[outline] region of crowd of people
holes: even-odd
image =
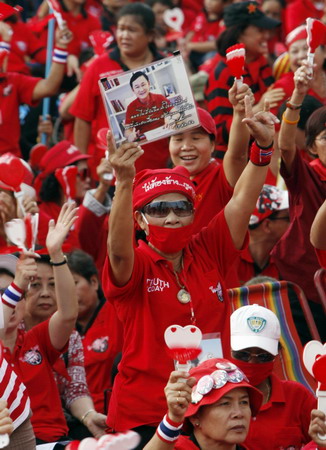
[[[282,321],[262,304],[250,304],[234,310],[228,291],[244,285],[284,280],[297,286],[306,299],[322,344],[326,337],[326,1],[314,0],[93,0],[23,1],[5,0],[0,3],[0,281],[2,308],[0,319],[0,444],[15,450],[32,450],[47,443],[57,450],[71,446],[72,441],[135,430],[139,435],[138,449],[155,450],[181,449],[234,450],[320,449],[326,447],[326,411],[317,409],[317,394],[296,380],[282,379],[276,369],[281,352]],[[150,70],[174,52],[182,55],[194,97],[197,126],[177,129],[182,116],[176,104],[177,93],[168,72],[154,79]],[[189,370],[181,370],[168,353],[164,339],[165,330],[173,325],[198,327],[202,334],[202,353]],[[119,76],[130,71],[127,97],[116,98],[123,139],[117,143],[114,126],[108,122],[104,92],[120,87]],[[306,19],[310,17],[324,23],[312,64],[308,59]],[[240,43],[245,53],[242,80],[235,80],[227,60],[227,48]],[[298,298],[292,301],[294,325],[303,345],[311,339]],[[141,144],[152,124],[170,130],[170,136]],[[317,289],[314,278],[318,271],[320,281]]]

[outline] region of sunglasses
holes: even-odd
[[[80,181],[84,181],[88,178],[90,178],[90,172],[88,168],[83,168],[85,169],[82,169],[77,172],[77,176],[82,180]]]
[[[243,350],[241,351],[232,351],[232,354],[233,358],[246,362],[249,362],[251,359],[255,357],[258,361],[260,363],[264,363],[273,361],[275,358],[275,356],[267,352],[258,353],[258,354]]]
[[[174,214],[179,217],[187,217],[193,214],[194,208],[192,203],[184,200],[180,200],[178,201],[170,201],[172,202],[165,201],[155,202],[147,204],[143,207],[142,212],[152,217],[158,218],[162,218],[167,217],[171,210],[173,210]]]

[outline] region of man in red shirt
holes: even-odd
[[[315,218],[311,228],[311,243],[315,247],[318,259],[321,266],[326,269],[326,235],[325,231],[326,219],[326,200],[320,208]]]

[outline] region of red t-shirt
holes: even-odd
[[[301,449],[302,445],[308,443],[310,439],[308,432],[310,421],[310,414],[311,410],[316,408],[317,402],[315,397],[301,384],[297,382],[281,380],[273,374],[271,376],[271,397],[268,403],[264,404],[261,408],[257,416],[252,420],[247,438],[244,442],[250,450],[261,450],[266,447],[266,443],[268,443],[268,450],[278,450],[282,448],[286,449],[290,448]]]
[[[117,318],[116,313],[112,305],[104,300],[101,304],[95,319],[86,331],[84,335],[81,335],[84,350],[86,375],[89,389],[95,406],[96,411],[105,413],[104,408],[105,391],[112,390],[111,376],[112,366],[115,358],[122,348],[122,326],[120,322]]]
[[[29,27],[23,22],[20,21],[16,23],[10,23],[13,33],[11,41],[11,47],[8,60],[8,66],[7,68],[8,72],[19,72],[28,75],[30,74],[30,70],[26,64],[25,58],[28,56],[32,59],[44,65],[46,61],[46,46],[41,43],[36,37]]]
[[[326,250],[315,249],[320,266],[326,269]]]
[[[17,73],[7,73],[5,78],[0,79],[0,154],[10,152],[17,156],[21,157],[21,153],[19,145],[20,132],[19,111],[19,105],[25,103],[29,105],[35,105],[32,99],[35,86],[41,79]]]
[[[209,20],[205,12],[201,12],[196,18],[190,29],[191,32],[195,32],[190,42],[200,42],[215,41],[224,28],[221,24],[221,20],[219,19],[213,20]]]
[[[141,103],[139,99],[137,98],[130,103],[126,109],[125,128],[128,129],[135,127],[142,135],[146,132],[162,126],[165,124],[164,115],[172,109],[172,106],[169,100],[161,94],[149,93],[150,100],[148,106]]]
[[[309,0],[295,0],[286,6],[285,11],[285,33],[287,34],[294,29],[300,25],[305,24],[306,18],[310,17],[315,18],[320,20],[323,15],[323,8],[318,10],[315,6],[313,1]]]
[[[188,436],[181,435],[176,442],[174,448],[176,450],[198,450],[200,447],[195,444]],[[236,446],[235,450],[245,450],[248,448],[242,445],[236,445]]]
[[[63,413],[59,394],[52,370],[53,365],[65,348],[60,352],[55,349],[52,345],[49,334],[49,321],[45,321],[26,332],[19,329],[13,355],[8,348],[4,356],[10,364],[12,364],[17,374],[26,386],[31,402],[31,408],[33,413],[31,420],[36,437],[42,440],[49,442],[55,441],[61,437],[67,435],[68,430]]]
[[[299,152],[297,151],[292,167],[292,174],[288,173],[283,163],[281,165],[281,174],[284,179],[289,192],[289,205],[291,220],[289,227],[282,237],[274,247],[271,253],[273,256],[282,279],[298,284],[303,290],[308,299],[320,303],[320,299],[314,284],[314,274],[320,267],[318,263],[314,248],[311,244],[309,239],[311,226],[317,212],[324,201],[326,196],[326,182],[320,180],[319,176],[312,166],[301,158]]]
[[[184,326],[191,324],[191,313],[190,304],[181,304],[176,297],[180,289],[171,264],[142,241],[135,251],[134,269],[131,278],[125,286],[119,288],[112,281],[108,258],[103,270],[103,288],[107,299],[113,303],[124,328],[124,345],[118,374],[115,379],[107,421],[108,425],[117,431],[121,431],[143,425],[158,426],[166,409],[166,402],[164,394],[164,387],[174,366],[172,360],[165,351],[164,333],[167,327],[173,324]],[[223,277],[239,252],[235,248],[222,210],[202,231],[194,236],[184,251],[184,267],[179,276],[180,283],[185,285],[192,298],[192,303],[197,325],[203,334],[220,333],[224,356],[229,357],[229,322],[230,310],[228,296],[224,286]]]
[[[194,220],[194,233],[198,232],[211,221],[216,214],[222,210],[231,198],[233,194],[233,189],[229,184],[225,176],[223,165],[212,159],[207,167],[193,178],[192,179],[196,186],[196,198],[195,203],[196,210]]]

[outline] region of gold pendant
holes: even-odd
[[[179,301],[183,304],[186,304],[190,302],[191,298],[190,293],[188,292],[184,289],[180,289],[177,294],[177,297]]]

